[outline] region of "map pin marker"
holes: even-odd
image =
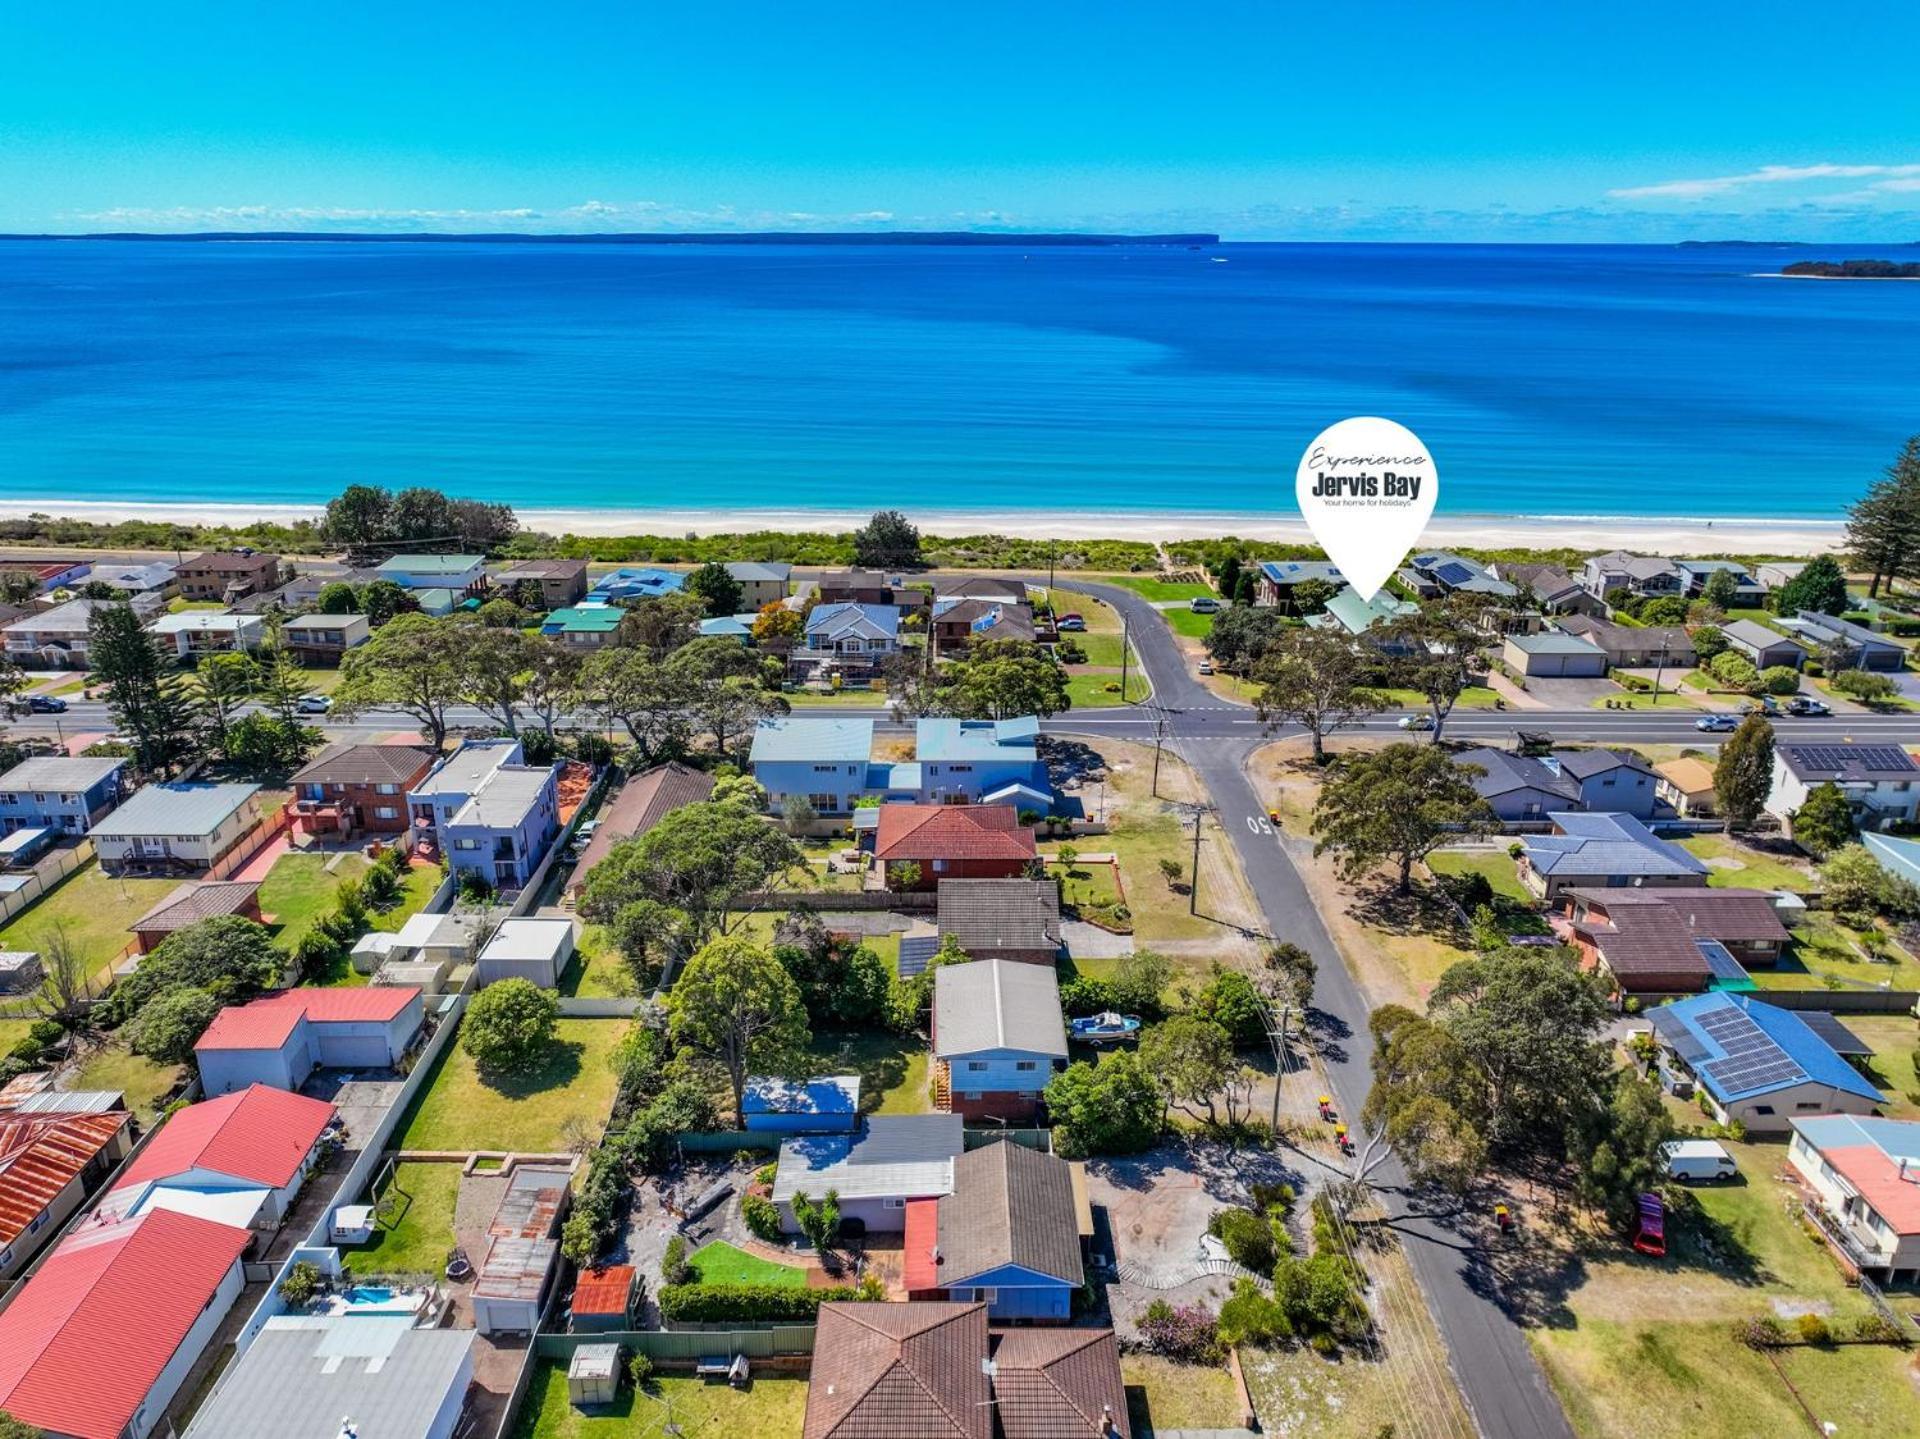
[[[1296,499],[1312,533],[1346,581],[1366,600],[1372,600],[1418,540],[1435,507],[1438,489],[1437,468],[1418,436],[1397,422],[1377,417],[1353,417],[1327,428],[1307,447],[1297,470]]]

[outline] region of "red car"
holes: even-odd
[[[1633,1244],[1634,1250],[1654,1257],[1663,1257],[1666,1251],[1664,1235],[1664,1203],[1657,1193],[1644,1193],[1639,1196],[1637,1229]]]

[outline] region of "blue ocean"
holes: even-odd
[[[1852,258],[1846,249],[1221,244],[1210,248],[16,241],[0,243],[0,499],[318,504],[349,482],[426,483],[527,508],[974,511],[999,524],[1023,510],[1119,516],[1168,511],[1291,517],[1294,464],[1314,433],[1351,414],[1387,415],[1417,430],[1438,461],[1444,514],[1834,518],[1920,426],[1920,284],[1757,278],[1795,257]]]

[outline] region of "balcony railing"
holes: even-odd
[[[1802,1212],[1843,1254],[1851,1263],[1862,1269],[1879,1269],[1889,1267],[1893,1258],[1893,1246],[1867,1236],[1821,1204],[1802,1201]]]

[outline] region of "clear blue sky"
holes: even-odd
[[[1212,229],[1238,238],[1663,239],[1698,237],[1920,239],[1920,5],[1879,1],[1825,13],[1801,0],[1615,0],[1592,6],[1537,0],[1409,0],[1405,3],[998,3],[487,3],[66,5],[0,0],[0,230],[220,228],[471,229],[849,228]]]

